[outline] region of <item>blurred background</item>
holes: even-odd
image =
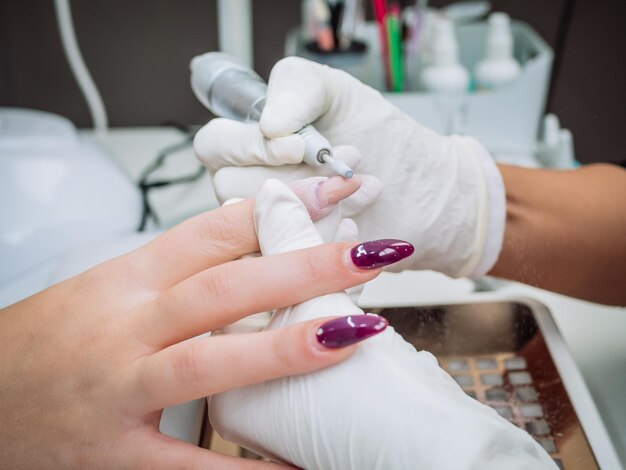
[[[64,53],[55,10],[64,0],[0,0],[0,308],[143,244],[167,227],[218,205],[209,176],[192,151],[193,133],[213,116],[191,92],[189,63],[193,56],[243,43],[249,46],[247,26],[240,33],[231,25],[249,17],[236,7],[249,4],[247,0],[70,0],[77,43],[104,102],[110,125],[93,132],[92,116]],[[368,83],[378,80],[386,98],[418,120],[442,133],[467,133],[479,137],[498,162],[557,168],[575,168],[579,163],[626,161],[626,139],[622,138],[626,116],[625,0],[494,0],[490,2],[495,16],[505,20],[506,34],[494,35],[496,47],[508,41],[507,57],[497,65],[516,63],[516,76],[492,88],[481,85],[477,67],[490,57],[490,30],[499,24],[484,12],[472,22],[458,22],[438,13],[433,17],[434,38],[429,41],[426,5],[433,11],[453,2],[440,0],[369,1],[292,0],[250,0],[254,68],[264,79],[286,51],[340,65]],[[558,327],[540,325],[548,344],[563,337],[575,362],[571,365],[577,397],[571,401],[586,413],[578,413],[598,460],[607,468],[620,468],[612,444],[626,464],[626,370],[626,309],[603,307],[500,280],[452,280],[431,271],[382,276],[366,290],[368,306],[443,305],[494,294],[498,299],[528,297],[546,304],[543,318],[553,314]],[[359,3],[366,5],[365,17],[334,12],[342,21],[339,31],[344,31],[343,17],[358,17],[363,30],[352,35],[347,48],[315,56],[310,53],[309,18],[320,19],[308,6],[316,1],[329,7]],[[196,444],[203,440],[204,400],[166,409],[161,422],[161,432]],[[460,90],[428,90],[425,84],[440,85],[447,80],[424,80],[433,69],[436,46],[447,61],[453,41],[457,64],[444,63],[448,78],[466,67]],[[597,468],[578,458],[582,445],[578,440],[569,445],[574,457],[548,450],[567,468]],[[411,33],[403,35],[397,13],[413,10],[413,22],[403,21]],[[421,80],[422,89],[395,80],[410,72]],[[328,21],[317,21],[317,46],[329,31]],[[381,22],[372,5],[393,4]],[[596,414],[575,366],[579,367],[600,414]],[[413,56],[422,54],[420,68],[406,65]],[[368,46],[356,52],[349,48],[359,41]],[[61,31],[71,30],[71,19]]]
[[[86,63],[102,95],[112,127],[153,126],[173,121],[185,124],[203,124],[210,116],[194,97],[189,86],[189,59],[195,55],[218,48],[216,0],[92,0],[71,2],[77,38]],[[626,160],[626,140],[621,138],[626,120],[626,60],[623,47],[626,42],[626,2],[622,0],[493,0],[493,10],[508,12],[512,18],[529,23],[556,52],[546,111],[558,114],[563,127],[570,129],[575,137],[576,157],[581,163]],[[89,127],[91,123],[89,112],[64,56],[51,0],[0,0],[0,106],[23,107],[45,110],[65,116],[79,127]],[[299,24],[301,19],[301,2],[297,0],[253,0],[254,66],[260,75],[267,78],[273,64],[284,55],[285,38],[289,30]],[[432,0],[429,5],[438,7],[451,2]],[[372,18],[370,3],[366,1],[368,18]]]

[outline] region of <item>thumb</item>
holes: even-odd
[[[265,107],[260,122],[260,128],[264,135],[269,138],[283,137],[298,131],[327,112],[333,102],[332,71],[329,67],[304,59],[295,57],[287,57],[276,63],[271,72],[269,80]]]

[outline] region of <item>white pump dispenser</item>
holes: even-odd
[[[488,21],[488,29],[485,47],[485,58],[477,64],[475,71],[475,76],[477,83],[478,89],[494,89],[515,79],[520,73],[520,66],[513,56],[513,38],[510,27],[510,18],[506,13],[496,12],[490,15]]]
[[[431,56],[428,64],[422,70],[420,76],[420,81],[422,86],[426,91],[435,92],[464,92],[468,90],[469,80],[469,75],[466,69],[459,62],[458,43],[455,35],[453,23],[449,18],[443,17],[437,17],[432,36]]]

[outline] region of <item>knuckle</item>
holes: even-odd
[[[301,264],[300,263],[303,278],[308,282],[306,283],[318,282],[324,278],[324,272],[326,268],[320,259],[320,251],[324,252],[318,248],[306,251]]]
[[[349,272],[346,268],[343,261],[343,244],[337,243],[325,245],[323,250],[315,256],[317,263],[324,266],[323,279],[329,282],[335,283],[340,280],[346,279],[349,275]]]
[[[273,68],[276,70],[280,70],[283,68],[289,68],[289,67],[300,63],[299,58],[293,56],[289,56],[287,57],[281,58],[280,60],[276,62]]]
[[[349,283],[350,273],[345,266],[343,260],[343,247],[345,244],[337,243],[321,245],[305,251],[302,258],[299,262],[298,268],[300,273],[300,277],[305,284],[319,286],[321,291],[335,291],[343,289],[345,284]]]
[[[198,232],[196,237],[200,240],[209,240],[213,242],[218,242],[228,240],[230,236],[235,235],[233,228],[229,219],[226,215],[224,210],[217,210],[206,214],[206,217],[203,217],[197,227]]]
[[[231,308],[233,303],[235,291],[239,282],[230,264],[225,264],[210,270],[199,285],[200,295],[214,300],[213,302],[225,308]]]
[[[205,137],[210,138],[218,138],[222,132],[226,129],[230,128],[236,121],[232,121],[231,119],[219,117],[215,117],[217,118],[212,119],[200,129],[199,134]]]
[[[291,346],[284,336],[280,336],[276,337],[272,344],[272,354],[275,361],[283,367],[291,368],[295,362],[293,355],[291,351]]]
[[[211,157],[215,152],[216,147],[215,144],[215,139],[219,134],[219,130],[222,125],[218,118],[210,121],[199,130],[194,138],[193,145],[195,153],[202,159]]]
[[[196,228],[198,234],[192,239],[199,240],[198,245],[202,251],[201,256],[220,254],[227,256],[237,247],[248,245],[248,238],[246,235],[249,231],[245,230],[239,217],[235,223],[231,208],[229,206],[207,213],[205,217],[201,218]]]
[[[311,347],[305,337],[307,329],[304,325],[299,325],[291,329],[287,334],[283,334],[277,337],[273,344],[273,354],[274,358],[280,366],[281,369],[285,369],[292,373],[302,371],[307,369],[309,364],[315,360],[315,356]]]
[[[203,380],[205,376],[206,367],[200,367],[202,360],[202,342],[198,341],[194,342],[192,341],[187,344],[177,359],[172,365],[172,372],[174,380],[178,383],[187,384],[197,383]]]
[[[305,76],[319,69],[323,69],[324,66],[300,57],[290,56],[281,59],[277,62],[272,69],[270,76],[270,83],[278,79],[280,80],[284,73],[284,77],[288,79],[292,77],[294,73],[298,76]]]

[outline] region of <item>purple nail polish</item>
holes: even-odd
[[[352,316],[342,317],[330,320],[321,325],[317,330],[316,335],[318,342],[327,348],[335,349],[345,347],[373,336],[381,332],[387,327],[388,323],[386,319],[376,315],[354,315]]]
[[[365,242],[352,248],[351,255],[352,260],[355,266],[362,269],[372,269],[381,267],[395,263],[413,254],[414,248],[412,244],[401,240],[391,239],[382,239],[373,241]]]

